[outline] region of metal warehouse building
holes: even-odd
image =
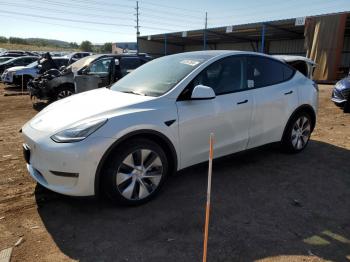
[[[350,13],[338,13],[325,15],[273,21],[212,28],[182,32],[168,33],[138,37],[138,43],[139,51],[147,53],[155,57],[187,51],[224,49],[229,50],[239,50],[259,52],[263,52],[269,54],[277,54],[300,55],[309,57],[317,63],[317,67],[314,74],[315,79],[321,81],[332,81],[338,79],[348,73],[350,62]]]

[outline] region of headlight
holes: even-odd
[[[81,123],[73,127],[59,132],[51,137],[52,140],[58,143],[69,143],[81,141],[83,140],[93,133],[101,127],[107,122],[107,119],[100,119],[91,121]]]

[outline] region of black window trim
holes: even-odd
[[[257,87],[249,88],[248,89],[250,90],[267,87],[275,85],[286,82],[290,80],[294,77],[296,73],[296,69],[291,66],[288,64],[280,60],[274,58],[270,58],[270,57],[253,54],[247,54],[246,57],[257,57],[265,59],[274,61],[288,67],[289,68],[293,71],[293,74],[288,78],[281,81],[275,83],[271,85],[265,85]],[[246,71],[247,73],[247,69],[246,67]],[[246,65],[247,67],[247,62]]]
[[[244,88],[243,89],[226,92],[225,92],[215,96],[219,96],[224,95],[240,92],[262,88],[268,87],[286,82],[290,80],[294,77],[296,73],[296,69],[291,66],[288,64],[280,60],[273,58],[265,56],[254,54],[241,54],[237,55],[232,55],[226,56],[217,60],[213,62],[196,74],[190,82],[182,91],[179,95],[176,101],[186,101],[199,100],[197,99],[193,99],[189,98],[185,99],[181,97],[183,93],[196,77],[213,64],[224,59],[234,57],[243,57],[245,71],[244,69],[243,79],[244,83],[243,84]],[[247,85],[247,59],[250,57],[256,57],[271,60],[281,64],[288,67],[289,68],[293,71],[293,74],[288,78],[281,81],[277,82],[272,85],[264,85],[264,86],[248,88]]]
[[[243,75],[243,89],[230,91],[221,93],[217,95],[215,93],[215,97],[211,99],[213,99],[218,96],[230,94],[234,93],[247,91],[252,89],[254,88],[248,88],[247,86],[246,69],[247,65],[246,56],[248,56],[244,54],[241,54],[237,55],[231,55],[223,57],[213,62],[200,71],[197,75],[193,77],[193,78],[190,82],[182,91],[178,97],[176,101],[185,101],[200,100],[198,99],[190,99],[192,98],[185,99],[181,98],[181,97],[183,93],[196,77],[200,75],[203,71],[207,69],[207,68],[215,63],[225,59],[235,57],[239,58],[243,58],[243,66],[244,70]],[[208,99],[204,99],[202,100],[206,100]]]

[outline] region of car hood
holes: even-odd
[[[342,79],[336,83],[335,88],[339,90],[350,89],[350,77],[347,77]]]
[[[16,67],[12,67],[6,70],[9,72],[14,71],[18,71],[23,69],[27,67],[24,66],[14,66]]]
[[[50,133],[67,128],[82,121],[90,119],[107,118],[122,113],[122,111],[136,109],[143,103],[156,98],[132,94],[123,93],[104,88],[102,88],[74,95],[51,104],[34,117],[29,123],[31,127],[37,130]]]

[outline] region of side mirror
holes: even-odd
[[[201,85],[196,85],[192,92],[191,99],[194,100],[200,100],[213,99],[216,97],[215,93],[212,88],[207,86]]]
[[[89,68],[85,68],[80,72],[84,75],[87,75],[89,72]]]

